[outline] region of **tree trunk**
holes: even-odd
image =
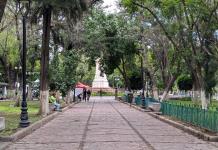
[[[200,99],[200,89],[199,91],[200,88],[198,84],[198,83],[195,82],[197,81],[194,81],[193,86],[193,93],[192,100],[196,105]]]
[[[126,72],[125,63],[125,61],[123,57],[121,58],[122,66],[122,70],[119,66],[118,68],[120,72],[123,76],[125,85],[125,89],[128,89],[128,91],[131,91],[130,82]]]
[[[32,88],[32,84],[29,84],[28,91],[27,100],[33,100]]]
[[[20,107],[21,95],[19,90],[17,90],[15,96],[16,101],[14,105],[14,107]]]
[[[72,89],[68,90],[66,100],[66,104],[70,104],[72,101],[73,95],[72,94],[72,90],[70,90]]]
[[[118,66],[119,67],[117,67],[119,71],[123,77],[125,86],[125,89],[129,89],[127,90],[131,91],[130,82],[128,78],[126,73]]]
[[[172,76],[170,80],[167,85],[167,86],[164,91],[164,92],[160,101],[162,102],[163,101],[167,99],[168,93],[169,91],[172,87],[177,77],[176,76]]]
[[[200,99],[201,103],[202,109],[207,109],[209,100],[206,95],[205,89],[204,88],[202,83],[199,87],[199,83],[198,85],[194,85],[194,91],[193,100],[196,104]]]
[[[1,22],[4,12],[7,1],[8,0],[0,0],[0,22]]]
[[[48,114],[49,112],[49,106],[48,99],[49,95],[48,86],[48,78],[49,60],[49,45],[50,37],[51,23],[51,19],[52,7],[47,5],[47,6],[44,7],[43,14],[43,30],[42,43],[41,58],[41,62],[40,79],[40,108],[39,113],[44,116]]]
[[[201,98],[202,109],[203,109],[207,110],[208,106],[208,101],[209,101],[207,97],[206,96],[205,90],[203,89],[202,88],[200,92]]]
[[[152,87],[152,92],[153,96],[157,101],[159,98],[158,89],[155,81],[154,80],[153,78],[152,81],[153,79],[152,84],[153,82]]]
[[[60,94],[60,92],[58,90],[55,95],[55,96],[57,103],[61,103]]]
[[[192,72],[194,79],[194,90],[193,101],[195,101],[197,103],[198,100],[201,100],[201,103],[202,109],[207,109],[209,101],[209,98],[206,96],[205,85],[202,74],[202,69],[198,69],[200,68],[199,66],[196,70],[192,70]]]

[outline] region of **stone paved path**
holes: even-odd
[[[12,150],[16,149],[21,150],[218,150],[218,144],[206,142],[158,120],[153,118],[145,113],[139,111],[126,105],[113,100],[113,98],[109,97],[100,98],[94,97],[90,102],[86,103],[83,102],[74,106],[73,108],[61,114],[56,118],[41,128],[37,130],[23,139],[11,145],[7,150]]]

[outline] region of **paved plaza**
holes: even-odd
[[[83,102],[76,105],[67,111],[60,114],[59,116],[31,134],[11,145],[7,150],[12,150],[16,149],[21,150],[218,150],[218,144],[216,143],[203,141],[178,129],[158,120],[150,116],[144,112],[141,112],[129,106],[114,100],[114,97],[92,97],[90,102]]]

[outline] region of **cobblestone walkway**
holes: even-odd
[[[218,144],[206,142],[158,120],[153,118],[145,113],[139,111],[126,105],[113,100],[111,97],[106,97],[102,98],[96,97],[89,102],[83,102],[74,106],[73,108],[61,114],[56,118],[41,128],[37,130],[23,139],[13,144],[9,148],[9,150],[19,149],[20,150],[218,150]]]

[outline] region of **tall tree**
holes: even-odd
[[[174,48],[180,55],[182,59],[180,60],[185,60],[194,80],[194,90],[201,94],[202,108],[206,109],[208,100],[207,100],[209,92],[213,87],[207,81],[211,79],[207,77],[208,72],[216,72],[216,70],[210,62],[216,63],[216,59],[212,56],[215,54],[213,33],[217,30],[217,15],[218,3],[216,0],[208,1],[189,1],[183,0],[175,1],[171,0],[159,1],[137,0],[138,1],[127,0],[123,0],[123,2],[127,8],[137,12],[139,7],[144,10],[144,11],[155,19],[155,23],[159,25],[162,29],[162,31],[168,39]],[[214,69],[209,69],[211,67]]]
[[[1,22],[3,14],[4,14],[4,11],[6,6],[7,0],[0,0],[0,22]]]
[[[45,5],[43,9],[43,30],[42,43],[41,60],[41,64],[40,81],[40,101],[41,105],[40,110],[40,114],[45,115],[46,115],[49,113],[48,98],[49,95],[48,82],[49,56],[49,45],[50,37],[51,23],[51,19],[52,7],[49,5]]]
[[[127,19],[125,15],[106,14],[101,10],[94,9],[92,15],[87,17],[85,21],[85,32],[87,48],[87,55],[94,59],[101,58],[101,69],[107,74],[112,74],[116,68],[119,70],[124,80],[125,88],[131,91],[131,87],[130,83],[131,73],[132,73],[130,68],[134,68],[135,66],[134,60],[137,53],[133,28],[132,27],[132,22]]]
[[[78,21],[81,17],[83,13],[87,8],[88,5],[92,4],[93,1],[79,0],[72,0],[63,2],[62,0],[45,0],[39,2],[43,7],[43,36],[42,43],[41,64],[41,69],[40,80],[41,78],[40,85],[40,96],[41,106],[40,113],[43,115],[47,115],[48,111],[48,83],[49,53],[50,32],[51,28],[52,12],[56,11],[59,12],[59,15],[67,20],[69,24],[71,24],[73,20],[74,23]]]

